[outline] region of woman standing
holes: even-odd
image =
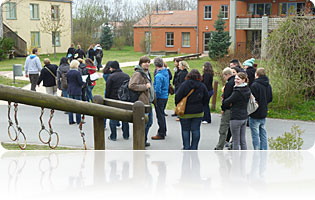
[[[94,58],[96,54],[96,52],[94,50],[94,45],[90,45],[90,46],[87,52],[87,57],[90,58],[94,63]]]
[[[210,62],[205,62],[203,66],[203,72],[202,81],[205,85],[206,86],[208,91],[209,97],[207,100],[207,104],[203,107],[204,115],[202,119],[202,123],[207,124],[207,123],[211,123],[211,114],[209,104],[211,97],[213,94],[213,80],[214,72],[212,66]]]
[[[247,107],[251,92],[247,84],[248,80],[247,76],[244,72],[239,72],[235,77],[235,85],[232,93],[231,96],[223,101],[223,106],[227,105],[231,105],[230,126],[231,131],[233,139],[233,150],[239,150],[241,147],[241,150],[247,150],[246,139],[245,132],[246,134],[246,124],[248,116],[247,109]]]
[[[178,72],[175,86],[177,89],[178,90],[181,85],[185,80],[186,75],[187,76],[189,67],[188,63],[185,61],[180,61],[179,64],[179,72]]]
[[[42,80],[43,81],[43,85],[46,89],[46,93],[49,94],[57,96],[56,77],[58,66],[50,63],[52,62],[47,58],[45,58],[44,61],[44,68],[42,69],[37,83],[38,87],[39,87],[40,84]]]
[[[85,83],[83,83],[81,75],[78,69],[79,63],[80,65],[79,61],[75,60],[73,60],[70,64],[70,69],[67,74],[67,78],[68,86],[67,91],[69,95],[69,99],[70,98],[77,100],[81,100],[82,96],[82,85]],[[69,119],[69,123],[70,125],[75,124],[75,123],[80,124],[81,120],[81,115],[77,113],[76,116],[76,122],[74,121],[72,112],[70,112],[68,113]]]
[[[92,92],[93,89],[96,84],[96,82],[95,81],[91,81],[88,77],[89,80],[87,80],[87,92],[86,97],[88,102],[91,101],[91,102],[93,101],[93,97]],[[88,70],[90,75],[94,74],[96,72],[96,68],[95,65],[94,65],[92,60],[88,58],[88,59],[85,60],[86,66],[86,67]]]
[[[197,69],[192,69],[185,79],[186,79],[178,89],[175,95],[175,103],[176,105],[194,89],[194,90],[191,94],[187,99],[185,111],[183,116],[180,116],[180,121],[182,132],[182,138],[183,142],[184,150],[197,150],[200,138],[200,127],[202,118],[204,114],[203,111],[203,106],[207,104],[209,96],[206,86],[201,82],[201,75]],[[190,138],[192,138],[191,143]]]
[[[66,59],[64,56],[60,61],[60,64],[57,71],[57,86],[59,90],[62,90],[62,96],[64,97],[68,97],[67,88],[67,79],[66,75],[70,68],[67,57]]]

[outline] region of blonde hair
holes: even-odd
[[[45,58],[44,60],[44,64],[47,65],[49,65],[51,62],[49,58]]]
[[[233,73],[233,72],[231,68],[227,67],[223,70],[222,74],[225,75],[231,75],[232,77]]]
[[[265,76],[266,74],[266,72],[264,68],[258,68],[256,71],[256,73],[258,77]]]
[[[184,70],[185,69],[189,69],[189,66],[187,62],[185,61],[180,61],[179,64],[179,66],[182,66]]]
[[[70,68],[73,69],[78,69],[79,63],[80,65],[79,61],[75,60],[72,60],[70,64]]]

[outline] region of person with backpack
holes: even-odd
[[[87,79],[87,85],[86,96],[88,103],[89,101],[93,102],[93,98],[92,89],[93,91],[95,84],[96,86],[96,81],[92,81],[89,76]],[[89,75],[91,75],[95,73],[96,73],[96,68],[92,60],[88,58],[85,61],[86,65],[86,69],[88,69]]]
[[[156,95],[157,100],[156,101],[155,107],[159,128],[157,134],[150,139],[154,140],[164,140],[166,135],[167,129],[165,117],[165,111],[166,105],[168,98],[169,92],[168,94],[170,80],[169,82],[169,74],[167,68],[164,67],[164,63],[162,58],[158,57],[157,56],[154,60],[154,64],[157,70],[157,73],[154,80],[154,88]]]
[[[96,49],[95,53],[96,65],[99,72],[100,70],[101,67],[102,69],[102,65],[103,51],[102,49],[99,45]]]
[[[70,70],[70,66],[66,57],[62,57],[60,61],[60,64],[57,70],[57,86],[59,90],[62,90],[62,96],[64,97],[68,97],[67,88],[68,86],[67,81],[67,77],[66,75],[69,70]]]
[[[129,75],[125,73],[121,70],[118,61],[114,61],[110,63],[110,68],[111,74],[108,78],[106,83],[106,87],[105,98],[113,99],[115,100],[119,100],[118,95],[118,91],[124,82],[130,80],[130,79]],[[111,133],[109,137],[108,138],[109,140],[116,141],[117,137],[117,124],[120,122],[117,120],[110,120],[110,127]],[[129,138],[129,126],[128,122],[122,122],[123,139],[128,140]]]
[[[143,102],[146,105],[151,105],[151,103],[153,103],[155,96],[154,88],[152,85],[152,81],[151,76],[149,70],[150,62],[150,58],[146,56],[142,56],[139,61],[139,65],[135,66],[135,71],[131,78],[129,82],[129,89],[135,91],[139,92],[139,98],[138,100]],[[145,146],[147,147],[151,145],[148,141],[147,143],[147,138],[149,130],[153,123],[153,114],[151,111],[148,115],[149,120],[145,128]]]
[[[51,64],[51,61],[47,58],[45,58],[44,61],[44,66],[42,70],[41,71],[39,78],[37,82],[38,88],[40,84],[43,80],[43,85],[46,89],[46,93],[52,95],[57,95],[56,79],[56,75],[58,67],[58,66],[54,64]]]

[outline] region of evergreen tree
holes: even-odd
[[[223,18],[223,14],[220,12],[217,19],[214,24],[214,29],[215,27],[216,31],[211,31],[211,37],[209,43],[209,56],[210,58],[215,60],[219,58],[221,58],[228,53],[228,49],[231,44],[230,40],[229,31],[224,31],[225,27],[226,29],[225,22],[222,18]]]
[[[112,32],[109,26],[107,25],[102,28],[102,34],[100,38],[100,43],[103,48],[107,50],[110,50],[113,44],[113,37]]]

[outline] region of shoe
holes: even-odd
[[[180,118],[176,118],[176,121],[180,121]]]
[[[230,146],[230,142],[225,141],[227,142],[225,142],[225,147],[229,148]]]
[[[69,122],[69,126],[70,125],[76,124],[76,122]]]
[[[202,121],[202,124],[207,124],[209,122],[205,121]]]
[[[163,140],[166,138],[164,136],[156,135],[157,136],[152,136],[151,139],[154,140]]]
[[[151,143],[147,142],[145,143],[145,147],[147,147],[151,145],[149,144]]]
[[[129,137],[123,137],[124,140],[129,140]]]
[[[165,113],[164,115],[167,116],[169,115]]]
[[[175,113],[170,116],[174,117],[178,115],[177,114]]]
[[[117,140],[115,139],[110,138],[110,135],[109,137],[108,135],[108,140],[115,141]]]

